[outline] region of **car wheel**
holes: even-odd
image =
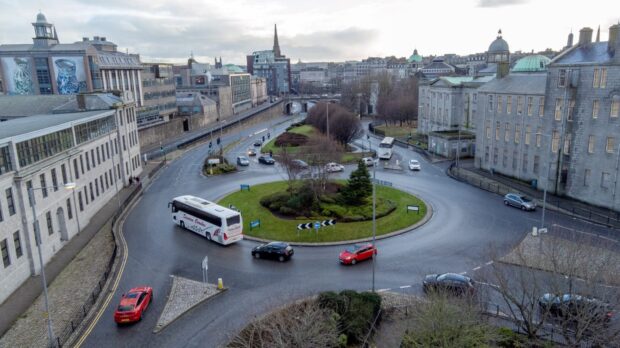
[[[180,221],[180,227],[184,229],[185,229],[185,226],[184,221]]]
[[[285,257],[281,255],[281,256],[278,257],[278,259],[280,262],[284,262],[285,261]]]
[[[504,200],[504,205],[508,206],[507,205],[509,204],[507,200]]]
[[[522,204],[521,209],[524,211],[528,210],[527,209],[527,207],[523,205]]]
[[[207,232],[205,236],[207,240],[211,241],[212,239],[211,234]]]
[[[351,262],[352,265],[355,265],[357,263],[356,259],[353,259]]]
[[[141,312],[138,320],[138,321],[142,321],[142,314]]]
[[[258,252],[254,254],[254,256],[256,259],[260,259],[260,255]]]

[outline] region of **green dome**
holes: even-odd
[[[512,72],[539,72],[547,70],[546,65],[552,60],[547,57],[542,55],[531,55],[522,58],[518,60],[512,70]]]
[[[418,62],[416,63],[418,63],[423,61],[423,57],[419,55],[417,49],[414,49],[414,51],[412,55],[406,60],[410,63]]]
[[[242,73],[243,71],[239,66],[232,64],[226,64],[225,66],[230,73]]]

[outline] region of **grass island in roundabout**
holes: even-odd
[[[219,204],[226,206],[233,205],[242,213],[245,235],[263,239],[304,243],[314,243],[335,242],[362,239],[372,237],[372,195],[368,195],[353,205],[349,204],[350,200],[342,197],[347,186],[347,180],[331,180],[324,185],[320,198],[313,200],[310,196],[314,195],[312,188],[313,183],[308,181],[297,181],[291,186],[287,180],[250,186],[250,190],[244,190],[232,193],[220,200]],[[389,187],[376,185],[376,235],[379,236],[404,229],[415,224],[424,218],[427,213],[426,203],[411,194]],[[318,232],[314,229],[297,230],[298,224],[321,221],[335,219],[337,223],[332,226],[321,226]],[[260,227],[250,228],[250,222],[260,220]],[[409,211],[407,206],[418,206],[420,211]],[[291,206],[298,208],[292,210]]]

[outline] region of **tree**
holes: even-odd
[[[311,189],[314,194],[317,202],[324,193],[329,177],[329,173],[326,169],[326,164],[332,162],[336,162],[340,161],[342,154],[344,150],[342,145],[332,139],[328,139],[324,134],[314,134],[309,139],[307,143],[305,156],[308,160],[310,173],[312,174],[309,180]]]
[[[288,151],[288,147],[284,146],[278,156],[278,160],[285,172],[287,176],[288,190],[291,194],[293,193],[294,185],[299,176],[304,169],[299,166],[295,161],[295,157]]]
[[[362,135],[363,132],[359,118],[339,105],[330,103],[329,106],[329,134],[331,138],[345,145]],[[322,102],[317,104],[310,110],[306,119],[306,123],[311,125],[318,129],[322,134],[327,134],[328,122],[328,103]]]
[[[372,194],[372,184],[370,179],[370,175],[365,164],[359,160],[357,169],[351,173],[347,184],[342,191],[342,196],[348,204],[355,205],[360,205],[364,203],[367,197]]]

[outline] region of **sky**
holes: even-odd
[[[103,1],[81,0],[0,0],[0,44],[31,44],[34,31],[31,24],[40,10],[55,27],[61,44],[79,41],[84,37],[102,36],[118,45],[118,50],[141,54],[141,61],[183,63],[192,53],[199,62],[213,62],[214,57],[222,57],[224,63],[245,64],[247,55],[255,51],[273,48],[273,25],[277,23],[281,52],[294,62],[359,60],[371,56],[387,56],[408,57],[416,47],[421,55],[464,54],[485,52],[500,30],[512,51],[539,51],[549,48],[559,50],[566,44],[567,36],[572,30],[577,40],[579,29],[584,27],[601,28],[601,41],[607,41],[609,26],[620,21],[620,3],[616,0],[461,0],[426,1],[416,0],[230,0],[223,1],[199,0],[109,0]]]

